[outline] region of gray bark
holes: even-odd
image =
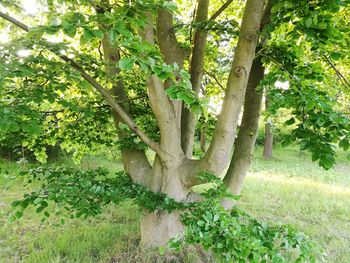
[[[242,21],[238,44],[235,52],[234,59],[228,79],[224,102],[217,123],[212,141],[205,156],[201,161],[201,166],[219,176],[228,164],[235,137],[239,115],[241,110],[251,68],[255,53],[263,10],[264,5],[264,1],[253,0],[247,2]]]
[[[231,161],[229,168],[224,178],[224,182],[229,188],[234,195],[239,195],[242,189],[244,180],[250,166],[254,150],[254,148],[258,132],[259,120],[261,111],[263,96],[262,91],[258,91],[257,89],[260,82],[264,77],[264,68],[260,57],[257,57],[254,61],[252,67],[245,96],[244,110],[242,120]],[[264,9],[264,13],[260,27],[260,30],[263,31],[264,27],[269,23],[272,5],[272,1],[269,1]],[[260,40],[261,44],[265,42],[266,35]],[[231,202],[226,202],[225,206],[228,207],[233,204]]]
[[[199,92],[201,87],[201,83],[203,75],[204,65],[205,52],[207,36],[207,31],[200,29],[196,29],[194,36],[193,43],[192,55],[190,67],[190,78],[193,90],[197,95]],[[192,158],[196,120],[194,115],[186,108],[184,108],[181,122],[182,136],[182,148],[188,158]],[[199,0],[197,10],[195,21],[198,23],[206,21],[208,17],[209,0]]]
[[[229,188],[234,195],[239,195],[243,185],[243,181],[247,173],[250,166],[256,139],[258,132],[258,127],[263,95],[262,92],[257,90],[258,85],[264,76],[264,69],[262,64],[260,58],[254,60],[250,75],[245,98],[244,111],[241,124],[237,138],[233,154],[229,168],[224,178],[224,182]]]

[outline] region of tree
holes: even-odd
[[[68,1],[47,1],[48,10],[41,23],[35,26],[27,26],[25,17],[22,22],[5,12],[0,12],[0,17],[9,24],[18,44],[10,44],[1,49],[1,96],[8,99],[2,101],[1,108],[4,112],[1,129],[6,132],[22,131],[28,138],[28,145],[34,149],[39,159],[45,161],[45,155],[39,142],[43,138],[54,144],[58,141],[68,149],[78,148],[86,151],[92,147],[85,145],[89,140],[76,141],[62,131],[75,127],[83,129],[87,137],[105,141],[106,146],[115,139],[108,116],[111,113],[121,146],[121,151],[124,167],[132,181],[157,193],[161,192],[178,202],[186,203],[193,199],[192,187],[202,182],[198,174],[207,172],[220,176],[229,164],[242,106],[245,100],[244,113],[229,171],[224,180],[234,193],[239,193],[250,162],[255,140],[261,105],[262,93],[257,89],[258,85],[269,86],[279,78],[299,76],[306,79],[306,68],[294,66],[302,60],[294,53],[303,48],[294,44],[300,36],[305,37],[305,46],[319,38],[323,28],[317,28],[310,33],[310,6],[316,10],[319,17],[329,21],[337,10],[329,1],[310,3],[303,1],[295,5],[285,0],[273,6],[274,1],[247,0],[245,4],[236,38],[224,47],[235,50],[229,66],[223,102],[209,148],[201,159],[192,158],[195,126],[199,115],[205,112],[205,101],[199,97],[206,59],[211,58],[217,66],[223,58],[206,56],[206,45],[213,39],[208,37],[209,30],[219,31],[216,37],[222,38],[236,36],[225,31],[216,20],[233,4],[230,0],[216,10],[211,9],[208,0],[199,0],[193,22],[187,32],[185,23],[175,26],[175,20],[185,20],[185,12],[176,12],[176,5],[169,1],[87,1],[73,0]],[[271,111],[286,107],[296,107],[294,114],[302,117],[303,123],[296,131],[292,139],[302,138],[306,147],[316,154],[321,148],[304,141],[322,142],[324,154],[314,155],[326,168],[333,164],[334,151],[320,135],[324,131],[321,127],[316,131],[312,130],[318,120],[309,120],[309,126],[305,126],[306,120],[304,103],[291,104],[301,100],[292,89],[284,94],[271,87],[268,91],[274,100]],[[163,246],[184,228],[178,211],[145,211],[141,224],[142,244],[149,246]],[[340,117],[331,135],[332,141],[341,140],[344,146],[350,139],[345,131],[348,126],[347,118]],[[307,102],[330,104],[320,90],[316,95],[303,83],[297,92],[308,97]],[[15,13],[22,12],[15,1],[3,1],[4,5]],[[286,34],[295,42],[290,46],[277,37],[281,31]],[[54,111],[57,120],[39,114],[48,108]],[[337,115],[331,108],[327,112],[320,108],[325,120]],[[146,155],[146,147],[156,153],[152,165]],[[64,41],[56,43],[49,39],[49,34],[60,35]],[[32,54],[25,57],[18,57],[18,51],[31,49]],[[134,101],[140,99],[139,95],[144,99],[147,94],[146,104],[139,108]],[[314,66],[315,81],[324,75]],[[264,78],[264,64],[269,67],[269,74]],[[284,14],[295,19],[293,27]],[[317,43],[325,50],[331,44]],[[278,95],[287,97],[282,102],[277,100]],[[306,128],[311,138],[302,135]],[[17,28],[23,29],[27,34],[18,33]],[[79,123],[74,117],[84,115]],[[91,133],[86,130],[89,125],[94,128]],[[261,35],[274,36],[269,40]],[[178,29],[182,25],[186,33]],[[105,106],[110,105],[111,112]]]

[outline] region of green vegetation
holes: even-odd
[[[254,161],[243,191],[240,206],[256,217],[265,221],[277,223],[288,223],[307,234],[325,250],[327,262],[350,262],[350,250],[348,245],[350,241],[350,224],[348,220],[350,209],[348,202],[350,195],[350,164],[344,153],[338,153],[339,157],[338,165],[332,170],[326,172],[310,161],[309,156],[291,147],[283,149],[276,147],[275,152],[275,159],[268,161],[261,159],[261,148],[257,149]],[[0,262],[119,262],[123,259],[127,262],[154,262],[158,258],[162,262],[157,252],[141,253],[139,246],[139,226],[140,212],[138,208],[130,203],[125,203],[116,209],[112,206],[106,208],[102,214],[94,218],[83,220],[72,219],[66,220],[65,225],[60,225],[60,218],[52,217],[45,223],[40,223],[42,216],[29,209],[21,220],[14,223],[8,223],[8,212],[12,201],[22,196],[24,183],[21,178],[13,178],[21,169],[18,164],[1,161],[0,193],[1,199]],[[87,168],[95,168],[102,166],[112,171],[121,169],[111,158],[108,162],[104,157],[84,158],[80,167]],[[196,262],[194,255],[190,253],[178,261]],[[59,160],[60,165],[68,160]]]

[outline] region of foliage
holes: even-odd
[[[311,152],[313,161],[318,161],[320,166],[329,170],[335,163],[335,144],[347,151],[350,145],[349,136],[350,122],[348,116],[339,112],[341,101],[337,100],[340,89],[345,93],[346,86],[339,72],[334,75],[335,61],[345,59],[347,47],[346,41],[349,37],[349,26],[344,13],[350,1],[302,1],[293,2],[289,1],[278,1],[272,9],[271,23],[265,29],[272,36],[260,52],[269,70],[262,83],[268,92],[271,101],[269,108],[270,114],[277,115],[279,109],[291,109],[291,117],[285,123],[293,128],[291,134],[283,141],[286,145],[295,142],[299,143],[301,149]],[[285,88],[275,87],[277,81],[288,83],[289,87]],[[334,81],[335,77],[340,81]]]
[[[133,184],[130,178],[123,172],[119,172],[114,176],[110,176],[107,170],[102,169],[82,171],[76,168],[68,168],[59,167],[55,168],[41,167],[22,173],[32,177],[28,183],[38,180],[42,182],[40,190],[24,195],[24,199],[13,202],[14,211],[11,220],[22,218],[24,209],[31,205],[35,207],[37,213],[43,212],[46,218],[50,216],[47,210],[50,202],[54,202],[69,213],[71,217],[85,217],[99,215],[103,207],[110,203],[117,204],[128,199],[133,200],[137,205],[150,211],[165,211],[169,213],[175,211],[181,211],[181,221],[186,227],[184,236],[176,238],[169,243],[169,247],[177,250],[181,249],[181,244],[200,244],[206,249],[211,251],[223,262],[229,262],[233,260],[240,262],[250,261],[257,262],[272,260],[274,262],[288,262],[288,254],[292,249],[300,262],[314,262],[314,256],[315,248],[305,236],[289,226],[270,226],[260,222],[236,207],[227,212],[221,204],[224,198],[238,199],[229,192],[220,179],[209,173],[204,172],[199,175],[202,181],[210,183],[212,187],[202,193],[203,201],[190,203],[179,203],[162,193],[155,193],[140,185]],[[56,207],[56,215],[61,214]]]

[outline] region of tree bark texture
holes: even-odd
[[[261,57],[256,57],[253,63],[245,96],[244,109],[242,120],[229,168],[224,178],[224,182],[234,195],[239,195],[243,187],[243,183],[250,166],[258,133],[260,115],[262,106],[263,92],[258,90],[258,86],[260,82],[264,77],[264,67],[261,60]],[[260,31],[263,31],[264,27],[269,23],[272,5],[270,0],[265,7],[260,27]],[[260,42],[264,43],[266,36],[260,39]],[[231,202],[224,204],[228,207],[233,204]],[[257,50],[261,49],[261,45]]]
[[[229,168],[224,178],[224,182],[229,188],[234,195],[239,195],[243,185],[243,181],[247,173],[250,166],[256,139],[258,132],[258,128],[263,96],[262,91],[257,90],[258,86],[264,75],[264,68],[259,57],[254,60],[250,75],[245,97],[244,110],[241,125],[238,134],[233,154]]]
[[[202,79],[203,75],[204,65],[205,52],[207,37],[207,31],[200,28],[196,28],[193,41],[192,55],[190,67],[190,78],[193,90],[197,94],[199,93],[201,86]],[[184,108],[183,111],[182,122],[181,126],[182,132],[182,148],[188,158],[192,158],[193,150],[196,121],[194,114],[189,111],[188,109]],[[197,23],[205,22],[208,18],[209,0],[198,0],[197,11],[195,21]]]

